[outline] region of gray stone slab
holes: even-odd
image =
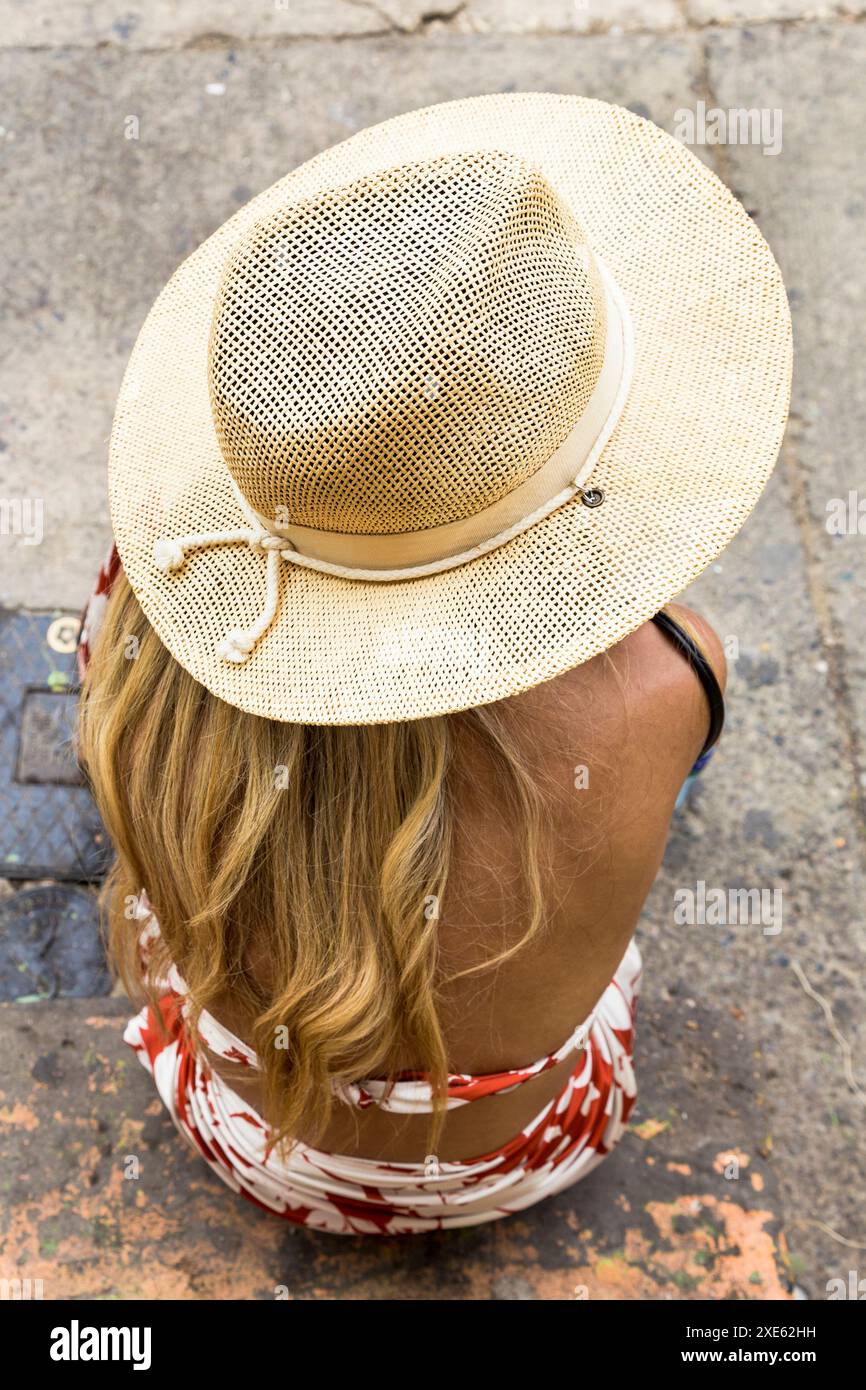
[[[181,6],[172,0],[151,0],[147,5],[131,6],[120,0],[74,0],[61,6],[45,0],[5,0],[0,8],[0,47],[114,47],[138,51],[242,41],[285,43],[300,38],[354,38],[393,32],[438,34],[443,28],[464,33],[528,34],[539,33],[659,32],[712,24],[738,25],[779,20],[809,20],[863,14],[864,0],[706,0],[278,0],[246,5],[234,0],[186,0]]]
[[[791,513],[785,474],[779,471],[742,534],[686,596],[739,655],[730,662],[727,727],[716,758],[706,769],[696,799],[684,814],[676,816],[663,867],[643,914],[648,998],[671,1023],[683,1009],[710,1007],[741,1020],[741,1046],[765,1068],[763,1085],[743,1101],[752,1131],[746,1151],[769,1152],[784,1198],[784,1223],[796,1273],[816,1299],[825,1296],[826,1281],[848,1271],[851,1253],[812,1222],[821,1222],[849,1240],[864,1241],[862,1164],[863,1103],[845,1082],[842,1056],[815,1001],[805,994],[793,964],[797,961],[811,985],[828,1000],[857,1061],[855,1071],[862,1085],[862,1059],[866,1052],[866,940],[862,908],[866,886],[844,737],[811,599],[799,533]],[[700,881],[709,887],[781,890],[781,932],[765,932],[760,924],[675,925],[676,894]],[[715,1055],[719,1075],[725,1074],[725,1057]],[[721,1107],[715,1120],[722,1133],[726,1114]]]
[[[721,106],[753,102],[784,111],[784,150],[777,158],[762,158],[754,151],[731,146],[726,152],[734,178],[748,198],[760,203],[761,219],[776,250],[789,287],[795,326],[795,385],[789,461],[802,508],[805,539],[811,553],[815,601],[824,611],[825,638],[840,650],[840,678],[849,688],[849,713],[860,742],[859,778],[863,778],[866,722],[862,693],[866,682],[866,474],[862,453],[866,424],[866,355],[863,350],[863,247],[866,234],[866,168],[863,157],[861,88],[866,56],[866,32],[859,24],[776,30],[769,48],[736,31],[713,34],[708,48],[711,82]],[[842,514],[841,535],[830,530],[837,510]]]
[[[696,38],[500,39],[446,36],[416,44],[394,38],[326,45],[302,42],[272,51],[258,47],[136,54],[106,50],[0,54],[0,84],[7,91],[5,161],[15,197],[0,204],[0,237],[11,267],[0,315],[3,349],[0,412],[0,497],[40,499],[44,504],[44,542],[36,547],[21,537],[0,537],[0,602],[38,606],[83,603],[109,536],[104,471],[113,407],[126,359],[147,310],[180,261],[241,204],[303,160],[358,129],[406,109],[485,90],[553,89],[611,98],[667,123],[677,106],[688,102],[698,59]],[[125,139],[127,117],[137,117],[139,139]],[[220,97],[208,92],[214,84],[226,88]]]
[[[858,307],[862,296],[863,176],[856,95],[866,38],[860,26],[829,25],[708,34],[708,93],[717,106],[781,108],[784,134],[781,154],[766,157],[757,146],[727,145],[712,151],[718,167],[757,217],[779,260],[792,296],[796,352],[793,416],[778,474],[745,531],[693,590],[695,604],[740,641],[741,658],[732,664],[730,725],[717,766],[710,769],[695,823],[696,843],[675,836],[652,901],[670,910],[670,864],[713,873],[721,881],[739,871],[746,884],[779,883],[785,891],[786,923],[777,938],[734,931],[726,941],[684,943],[692,977],[750,1015],[747,1035],[773,1065],[765,1112],[787,1207],[789,1244],[807,1267],[845,1277],[853,1252],[813,1223],[820,1221],[844,1238],[863,1243],[863,1101],[845,1081],[842,1055],[816,1002],[805,995],[792,964],[797,959],[813,987],[825,996],[853,1053],[855,1078],[864,1086],[866,949],[860,761],[850,739],[851,720],[862,730],[864,664],[863,537],[830,538],[825,525],[827,500],[866,483],[856,448],[864,426],[864,378]]]
[[[514,34],[548,32],[579,33],[585,34],[609,31],[663,31],[684,28],[685,21],[682,11],[676,0],[590,0],[471,0],[453,20],[453,27],[481,33],[488,32]]]
[[[59,6],[50,0],[3,0],[0,46],[9,47],[112,46],[135,49],[178,47],[197,42],[253,39],[284,40],[299,37],[355,36],[386,32],[396,23],[384,11],[384,7],[351,0],[268,0],[264,3],[244,4],[234,0],[187,0],[181,5],[171,0],[154,0],[135,6],[116,0],[75,0]],[[437,1],[436,9],[447,13],[450,0]],[[403,0],[407,12],[411,0]]]
[[[783,20],[822,20],[863,13],[865,7],[862,0],[815,0],[814,4],[805,0],[685,0],[685,10],[690,22],[699,25],[719,24],[738,25]]]

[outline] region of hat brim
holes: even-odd
[[[660,128],[622,108],[580,97],[535,93],[480,96],[411,112],[359,133],[307,162],[242,208],[182,263],[145,320],[122,383],[110,444],[109,481],[112,522],[121,561],[146,616],[174,658],[214,695],[243,710],[277,720],[321,724],[367,724],[439,715],[499,700],[552,678],[619,642],[683,589],[725,548],[751,512],[774,466],[786,422],[791,380],[791,319],[779,267],[753,220],[711,170]],[[285,565],[275,623],[243,665],[232,665],[216,653],[227,631],[253,623],[262,606],[265,556],[240,545],[191,552],[179,574],[162,574],[153,561],[153,544],[162,537],[244,525],[215,434],[208,392],[208,344],[214,298],[227,255],[249,226],[276,208],[404,162],[482,148],[505,150],[535,162],[570,206],[627,300],[635,335],[635,372],[625,409],[592,475],[592,486],[604,490],[604,505],[589,510],[576,499],[496,551],[444,573],[393,583],[364,583]]]

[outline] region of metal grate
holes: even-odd
[[[75,761],[74,738],[77,680],[75,652],[78,618],[60,613],[33,613],[0,609],[0,877],[19,880],[44,878],[75,882],[96,882],[104,875],[110,858],[110,848],[95,807]]]

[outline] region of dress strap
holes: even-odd
[[[709,705],[710,719],[708,734],[700,755],[702,759],[717,742],[722,732],[725,716],[724,696],[714,671],[707,658],[692,636],[666,611],[660,610],[651,620],[674,644],[688,661],[701,683]]]

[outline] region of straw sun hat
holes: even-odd
[[[482,96],[411,112],[357,134],[299,167],[237,212],[181,265],[152,308],[136,342],[120,393],[110,446],[110,509],[122,563],[146,616],[177,662],[216,696],[241,709],[280,720],[327,724],[387,722],[446,713],[511,696],[587,660],[629,634],[695,578],[736,534],[756,502],[777,456],[787,411],[791,368],[790,318],[780,270],[752,219],[712,172],[659,127],[621,108],[579,97],[531,93]]]

